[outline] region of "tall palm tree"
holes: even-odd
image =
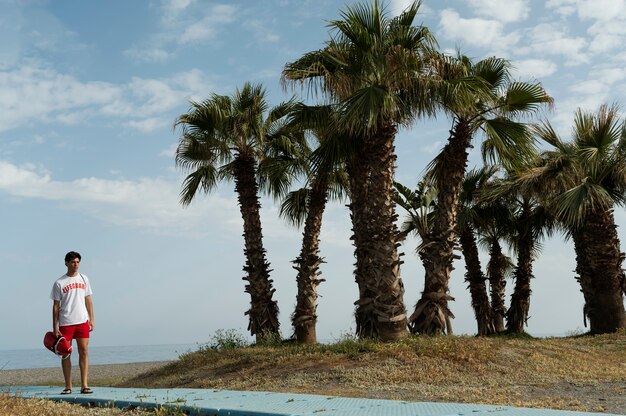
[[[468,157],[468,151],[476,134],[482,130],[486,139],[483,144],[483,156],[493,160],[498,159],[502,164],[509,165],[518,163],[533,152],[533,140],[526,125],[517,120],[522,116],[531,115],[543,105],[552,101],[540,84],[511,81],[510,64],[506,60],[494,57],[473,64],[469,58],[460,56],[456,58],[442,57],[433,61],[433,69],[443,81],[434,95],[453,119],[453,124],[447,144],[428,169],[439,192],[439,210],[433,224],[431,243],[426,249],[428,257],[432,259],[426,272],[424,289],[414,311],[447,310],[448,283],[451,275],[456,237],[459,200]],[[423,326],[418,322],[424,318],[421,313],[413,312],[410,325],[414,332]],[[445,327],[432,328],[433,333],[445,333]]]
[[[541,158],[521,175],[520,184],[536,189],[546,207],[563,224],[574,241],[576,253],[578,279],[585,299],[584,315],[589,318],[591,334],[614,332],[626,326],[626,314],[623,301],[624,273],[621,266],[624,256],[621,252],[613,211],[616,205],[624,205],[626,198],[626,122],[620,120],[617,106],[602,105],[596,114],[578,109],[575,115],[572,140],[565,143],[547,121],[535,129],[538,136],[553,148],[544,152]]]
[[[517,256],[516,265],[513,272],[513,277],[515,284],[511,298],[510,305],[506,312],[506,331],[510,333],[522,333],[529,317],[531,288],[530,287],[531,280],[534,276],[532,270],[533,262],[539,252],[543,238],[552,234],[555,228],[554,218],[548,212],[531,190],[522,188],[516,180],[517,171],[508,171],[506,178],[493,180],[482,191],[481,197],[491,202],[504,198],[508,201],[511,212],[511,226],[509,240]]]
[[[181,194],[181,204],[188,205],[193,201],[199,192],[208,193],[217,187],[218,183],[224,180],[233,180],[244,227],[244,252],[246,260],[243,270],[247,274],[242,278],[247,281],[245,290],[251,297],[250,309],[244,313],[249,316],[248,330],[258,341],[267,336],[279,336],[278,306],[276,301],[272,299],[274,291],[265,249],[263,245],[259,195],[258,166],[268,135],[280,133],[276,130],[280,120],[285,116],[289,106],[283,105],[270,109],[265,97],[266,93],[262,86],[246,83],[231,96],[213,94],[202,102],[192,102],[189,112],[178,117],[175,122],[175,127],[180,127],[181,135],[176,154],[177,165],[189,173],[183,183]]]
[[[401,184],[396,182],[394,185],[396,191],[395,202],[407,212],[408,216],[406,220],[402,223],[400,236],[404,237],[411,233],[415,234],[421,239],[416,251],[426,271],[431,260],[423,249],[431,243],[430,239],[432,234],[433,220],[437,213],[437,189],[431,184],[424,180],[418,183],[417,187],[414,191]],[[439,309],[431,309],[427,311],[422,311],[418,309],[414,314],[420,313],[424,317],[419,323],[420,327],[417,332],[429,333],[434,328],[444,327],[451,332],[451,326],[450,317],[454,317],[450,310],[443,311]],[[452,297],[446,294],[449,300],[454,300]],[[408,321],[413,321],[411,316]]]
[[[325,280],[318,277],[321,273],[319,268],[323,260],[319,251],[320,237],[323,215],[328,199],[341,199],[347,186],[347,177],[341,161],[325,159],[320,163],[316,163],[316,158],[307,145],[304,151],[292,159],[298,166],[300,175],[304,177],[304,186],[290,192],[283,198],[280,211],[280,216],[297,226],[304,225],[300,255],[293,261],[296,272],[297,292],[295,309],[292,315],[292,323],[296,340],[300,343],[317,343],[316,327],[317,319],[317,287]],[[332,139],[337,132],[333,122],[335,115],[330,106],[307,106],[302,104],[295,107],[290,116],[290,123],[310,132],[317,144]]]
[[[509,198],[502,198],[498,200],[485,203],[480,207],[481,220],[476,225],[479,244],[489,253],[489,260],[487,264],[487,278],[489,282],[491,305],[491,314],[493,321],[494,330],[499,333],[505,331],[505,319],[506,313],[505,298],[506,278],[511,276],[514,265],[511,259],[503,249],[503,243],[509,244],[514,222],[513,209]]]
[[[458,219],[458,236],[466,267],[465,280],[468,284],[472,301],[472,305],[477,322],[477,335],[482,336],[490,335],[496,332],[494,325],[493,314],[486,285],[486,278],[481,266],[476,235],[476,229],[480,227],[482,222],[487,220],[489,210],[485,208],[477,196],[488,181],[494,176],[499,168],[491,166],[469,171],[463,181]]]
[[[392,189],[396,159],[394,141],[398,127],[409,123],[417,116],[433,112],[433,106],[421,79],[427,56],[431,55],[435,41],[427,28],[412,25],[421,2],[417,1],[397,17],[390,18],[382,8],[379,0],[373,0],[370,5],[357,4],[349,7],[341,14],[341,19],[330,21],[331,38],[321,50],[310,52],[299,59],[286,65],[282,74],[285,82],[306,82],[312,90],[324,92],[328,101],[336,104],[341,117],[341,127],[356,139],[350,147],[354,151],[347,160],[347,169],[350,179],[351,210],[356,260],[355,279],[359,287],[359,299],[356,303],[356,326],[358,336],[393,340],[405,335],[407,319],[403,299],[404,289],[400,274],[400,257],[397,250],[398,236]]]

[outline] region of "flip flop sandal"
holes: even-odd
[[[68,388],[65,389],[59,394],[64,395],[70,394],[72,393],[72,389]]]
[[[94,392],[88,387],[84,387],[86,388],[82,388],[80,392],[82,394],[91,394]]]

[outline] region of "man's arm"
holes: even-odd
[[[94,321],[93,305],[91,297],[91,295],[85,297],[85,303],[88,313],[89,316],[89,320],[90,330],[93,331],[95,326]]]
[[[52,316],[52,326],[53,330],[52,332],[56,335],[54,336],[59,336],[61,335],[58,324],[59,320],[59,314],[60,302],[56,300],[53,301]]]

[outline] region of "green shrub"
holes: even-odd
[[[234,329],[222,330],[224,329],[217,329],[211,339],[211,341],[199,349],[202,350],[209,349],[218,351],[229,350],[247,347],[250,344],[240,332]]]

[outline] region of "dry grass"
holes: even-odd
[[[302,346],[286,345],[217,350],[209,348],[182,356],[179,361],[125,382],[124,386],[159,387],[188,387],[243,390],[259,390],[419,401],[443,401],[589,411],[606,411],[626,414],[626,331],[611,335],[544,339],[500,337],[483,338],[469,337],[411,337],[399,342],[387,344],[350,340],[331,345]]]
[[[0,396],[0,414],[4,416],[56,416],[60,415],[73,416],[80,416],[84,415],[95,416],[127,415],[132,416],[155,416],[154,412],[141,411],[136,409],[131,411],[112,408],[95,408],[89,409],[85,407],[65,402],[54,402],[49,400],[39,399],[24,399],[17,397],[10,397],[3,393]]]
[[[121,378],[117,385],[123,387],[173,388],[177,387],[274,391],[417,401],[456,402],[531,407],[626,414],[626,331],[611,335],[540,339],[501,337],[482,338],[470,337],[410,337],[399,342],[386,344],[349,339],[332,345],[307,346],[291,344],[217,349],[207,347],[181,356],[179,360],[131,379]],[[36,400],[23,401],[0,396],[0,414],[29,415],[84,414],[85,408]],[[119,410],[99,409],[90,414],[119,415]],[[51,406],[70,406],[57,409]],[[78,409],[71,413],[70,408]]]

